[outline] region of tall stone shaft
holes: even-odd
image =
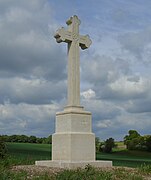
[[[69,43],[68,44],[68,96],[67,98],[68,102],[68,106],[80,106],[80,64],[79,47],[79,29],[80,21],[75,17],[71,20],[67,21],[68,27],[69,32],[72,32],[72,38],[73,40]]]
[[[77,16],[73,16],[66,22],[68,26],[68,30],[63,29],[65,28],[58,29],[54,37],[55,37],[57,42],[60,43],[60,42],[64,42],[68,43],[68,91],[67,102],[67,106],[80,106],[80,61],[79,46],[83,49],[84,49],[88,48],[91,44],[91,40],[90,40],[88,35],[85,36],[79,35],[79,29],[80,21]]]

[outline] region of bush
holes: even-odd
[[[0,136],[0,159],[1,159],[5,158],[7,153],[7,149],[6,144],[3,138]]]
[[[151,152],[151,135],[148,135],[142,136],[135,130],[130,130],[129,133],[129,135],[126,135],[124,138],[124,143],[127,147],[128,150],[136,150],[143,151],[147,151]]]
[[[96,137],[95,140],[95,144],[97,154],[99,152],[100,152],[101,143],[99,137]]]
[[[146,148],[145,144],[144,137],[139,134],[136,130],[129,130],[129,135],[126,135],[124,138],[124,143],[127,147],[128,150],[145,150]]]
[[[106,140],[101,146],[101,151],[105,152],[106,153],[111,153],[112,152],[112,148],[115,147],[115,143],[113,138],[110,138]]]
[[[146,139],[146,146],[148,151],[151,152],[151,136],[148,136]]]

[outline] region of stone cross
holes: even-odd
[[[68,102],[67,106],[80,106],[80,62],[79,47],[80,45],[81,49],[85,49],[89,47],[91,44],[92,43],[88,35],[85,36],[79,35],[79,26],[81,22],[80,21],[76,15],[75,15],[69,19],[66,23],[68,26],[68,30],[66,30],[62,27],[61,29],[58,29],[54,37],[56,38],[56,40],[58,43],[65,42],[68,44],[68,98],[67,96]]]
[[[79,35],[79,29],[80,21],[77,16],[72,16],[67,22],[68,28],[66,31],[63,27],[57,31],[55,37],[58,43],[62,42],[66,42],[68,45],[68,104],[62,112],[57,112],[56,115],[55,132],[52,136],[52,160],[42,161],[36,161],[35,164],[39,166],[57,167],[61,168],[74,169],[79,167],[83,168],[88,164],[95,167],[112,167],[112,161],[95,161],[96,154],[95,147],[95,135],[92,131],[92,117],[91,112],[85,111],[84,107],[80,106],[80,72],[79,49],[79,45],[83,50],[89,47],[91,43],[88,35],[85,36]]]

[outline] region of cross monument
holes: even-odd
[[[57,43],[66,42],[68,46],[68,88],[67,105],[62,112],[56,113],[56,121],[55,132],[52,136],[52,161],[36,161],[35,165],[44,166],[66,168],[73,168],[84,167],[88,164],[97,167],[112,167],[112,161],[95,161],[95,136],[92,132],[92,116],[90,112],[84,110],[84,107],[80,106],[80,64],[79,45],[83,49],[89,48],[92,43],[88,35],[84,36],[79,34],[79,29],[80,21],[76,15],[74,15],[65,23],[69,26],[67,30],[64,28],[58,29],[55,36]]]
[[[79,47],[80,45],[81,49],[85,49],[89,47],[91,44],[92,43],[88,35],[84,36],[79,35],[79,26],[81,22],[80,21],[77,16],[74,16],[70,18],[66,23],[68,26],[68,30],[65,30],[63,27],[57,31],[55,36],[56,40],[58,43],[62,42],[66,42],[68,45],[68,99],[68,106],[80,106],[80,64]]]

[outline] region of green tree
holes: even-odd
[[[52,135],[48,136],[46,139],[46,137],[42,138],[42,143],[45,144],[52,144]]]
[[[112,152],[112,148],[115,147],[115,143],[113,138],[110,138],[105,141],[104,152],[108,153]]]
[[[19,140],[17,135],[12,135],[9,137],[9,141],[12,142],[18,142],[18,140]]]
[[[124,137],[124,143],[127,147],[127,149],[131,150],[138,149],[136,148],[139,144],[139,141],[141,136],[140,135],[136,130],[129,130],[128,134],[129,132],[129,134]]]
[[[18,141],[16,142],[20,142],[27,143],[29,141],[29,137],[25,135],[17,135],[17,137]]]
[[[146,139],[146,143],[147,151],[150,151],[151,153],[151,135],[148,135]]]
[[[43,140],[42,138],[37,138],[36,143],[41,144],[42,144]]]
[[[5,158],[7,153],[7,149],[6,144],[3,137],[1,135],[0,137],[0,159]]]
[[[37,141],[37,140],[36,136],[31,136],[28,138],[28,142],[31,143],[36,143]]]
[[[99,137],[97,137],[96,136],[95,141],[96,152],[100,152],[101,144]]]

